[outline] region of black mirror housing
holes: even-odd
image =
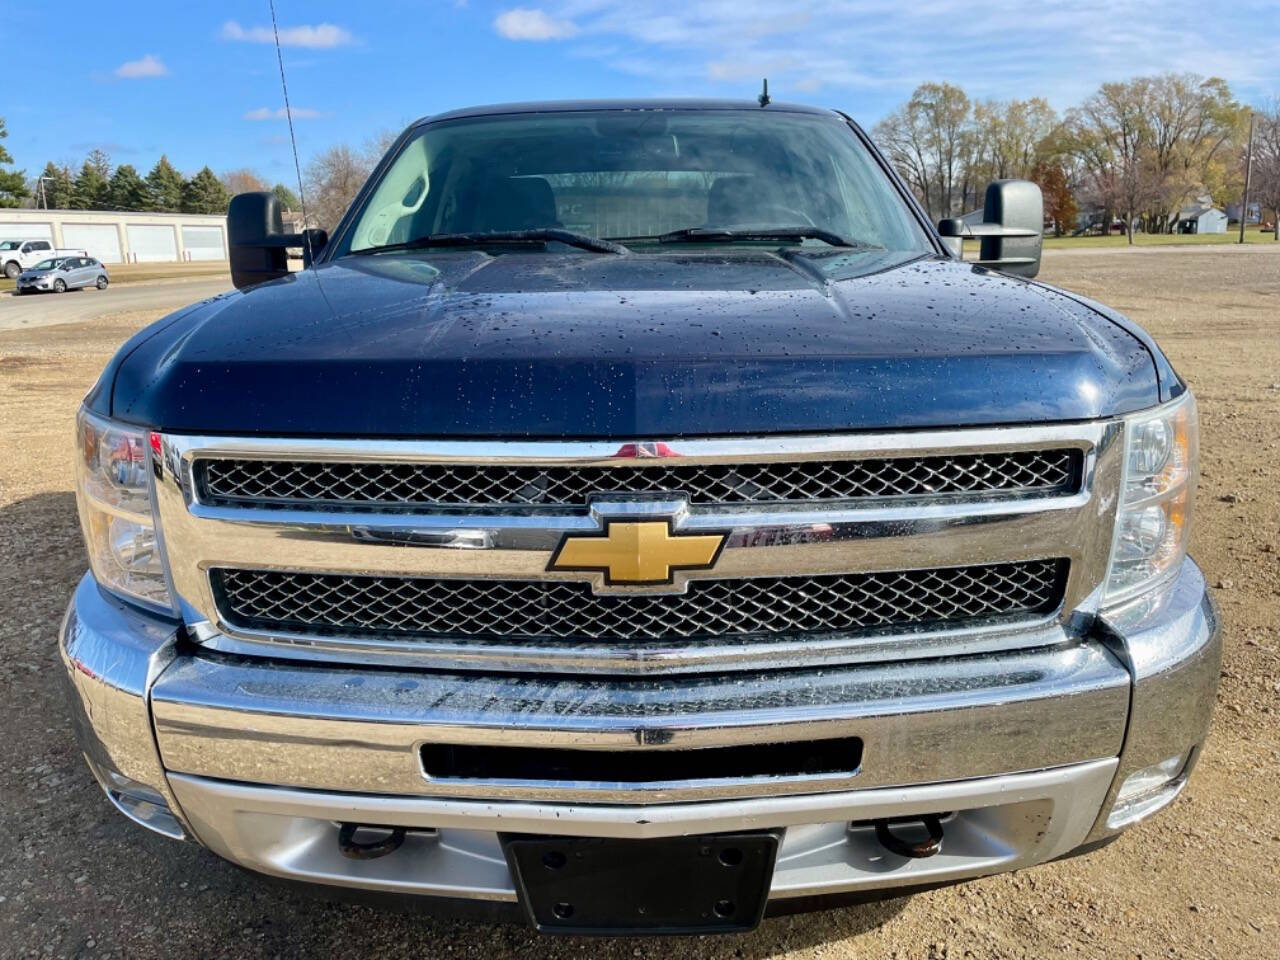
[[[1041,262],[1043,235],[1043,196],[1038,185],[1029,181],[1009,179],[995,181],[989,184],[986,191],[983,214],[983,226],[991,225],[1001,228],[995,232],[980,231],[980,262],[1005,272],[1030,278],[1038,274]]]
[[[278,198],[270,190],[239,194],[231,200],[228,210],[227,230],[232,281],[237,288],[245,288],[289,275],[288,248],[302,248],[304,252],[304,265],[309,266],[312,258],[327,244],[327,234],[324,230],[308,229],[299,234],[285,233]]]
[[[288,275],[287,250],[285,244],[280,242],[285,236],[278,198],[270,191],[237,194],[229,203],[227,225],[230,263],[233,284],[240,289]]]

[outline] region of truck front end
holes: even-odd
[[[1132,335],[1066,296],[932,253],[822,278],[791,251],[657,254],[653,271],[628,254],[577,251],[556,262],[554,290],[534,289],[551,253],[498,250],[332,264],[212,303],[131,344],[80,413],[77,442],[79,508],[91,566],[69,606],[60,639],[82,749],[109,799],[133,821],[269,876],[339,888],[489,903],[550,931],[654,933],[750,929],[763,916],[832,895],[873,897],[1013,870],[1088,850],[1170,804],[1186,783],[1206,737],[1221,656],[1216,618],[1200,570],[1186,554],[1196,480],[1197,426],[1194,398]],[[920,297],[947,285],[988,305],[980,327],[949,327],[946,353],[886,362],[880,337],[923,314]],[[1041,353],[1034,368],[1002,338],[976,362],[958,341],[982,335],[998,310],[1052,301],[1065,349]],[[323,333],[347,343],[345,368],[330,344],[320,364],[313,317],[271,334],[275,375],[264,376],[262,339],[229,321],[236,311],[269,311],[307,295],[335,310]],[[704,303],[687,291],[695,270],[721,303],[734,289],[741,353],[716,329],[688,349]],[[477,336],[498,344],[515,297],[533,324],[560,313],[544,337],[475,355]],[[749,351],[785,306],[824,337],[780,336],[770,364]],[[1010,375],[975,377],[1002,363],[1048,395],[1014,403]],[[664,366],[674,349],[657,316],[680,312],[680,367]],[[429,350],[407,392],[405,343]],[[877,326],[857,328],[855,304],[879,303]],[[323,417],[297,429],[322,389],[331,395]],[[202,404],[208,377],[222,377],[224,404]],[[624,343],[611,349],[589,335],[593,323]],[[848,272],[849,253],[818,264]],[[725,275],[751,272],[756,289]]]

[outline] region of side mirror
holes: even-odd
[[[324,230],[309,229],[299,234],[285,233],[278,198],[270,191],[241,193],[231,200],[228,210],[227,225],[232,284],[241,289],[288,275],[288,249],[302,247],[304,252],[304,265],[309,267],[312,256],[320,251],[328,241]]]
[[[1043,199],[1039,185],[1023,180],[999,180],[987,185],[983,210],[983,223],[970,224],[958,218],[948,218],[939,222],[939,234],[948,248],[958,257],[963,239],[978,238],[981,244],[978,264],[995,268],[1007,273],[1033,278],[1038,274],[1041,261],[1043,233]]]

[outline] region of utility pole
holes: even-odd
[[[1252,155],[1255,115],[1251,111],[1248,143],[1247,147],[1245,179],[1240,218],[1239,244],[1245,243],[1245,231],[1248,214],[1249,193],[1251,184],[1252,160]]]

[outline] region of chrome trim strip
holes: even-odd
[[[926,669],[911,663],[686,679],[601,679],[522,675],[499,676],[391,671],[354,673],[346,668],[194,655],[177,660],[157,683],[152,696],[153,717],[165,769],[205,777],[322,790],[418,795],[651,803],[873,787],[977,777],[1117,756],[1123,742],[1129,701],[1129,674],[1101,645],[1087,643],[990,656],[931,661]],[[863,739],[863,765],[854,778],[746,779],[648,784],[427,781],[418,751],[424,742],[604,750],[675,750],[849,736]]]
[[[1065,633],[1054,634],[1045,620],[1020,624],[1018,630],[952,629],[943,643],[936,635],[901,634],[893,653],[901,658],[987,651],[1076,636],[1076,622],[1096,612],[1111,543],[1123,448],[1119,421],[1038,426],[884,434],[671,441],[684,462],[741,462],[1075,447],[1085,452],[1082,488],[1074,494],[1040,497],[953,497],[868,504],[851,501],[788,505],[699,505],[636,495],[595,500],[589,511],[342,511],[216,507],[196,501],[191,470],[196,458],[214,456],[528,464],[635,465],[636,459],[615,457],[617,442],[355,441],[163,436],[163,462],[156,493],[173,579],[194,635],[203,643],[229,651],[466,669],[533,670],[556,666],[611,672],[649,673],[775,665],[778,661],[851,662],[885,649],[885,639],[867,636],[745,644],[596,645],[537,642],[515,645],[238,630],[220,618],[207,573],[214,566],[313,572],[453,578],[550,579],[590,583],[602,591],[602,574],[545,569],[564,533],[596,531],[606,517],[663,511],[681,532],[731,530],[730,538],[714,570],[679,572],[670,588],[612,588],[616,592],[683,592],[692,580],[882,571],[1054,558],[1071,561],[1063,608],[1052,619]]]
[[[524,465],[629,466],[657,463],[663,457],[618,456],[619,447],[639,445],[629,440],[586,441],[386,440],[231,437],[165,434],[180,457],[332,460],[358,462],[398,461],[428,463],[474,463]],[[1088,448],[1097,445],[1107,425],[1101,421],[1062,424],[901,432],[669,440],[652,446],[669,449],[681,464],[846,459],[875,456],[903,456],[941,451],[951,454],[1066,447]]]

